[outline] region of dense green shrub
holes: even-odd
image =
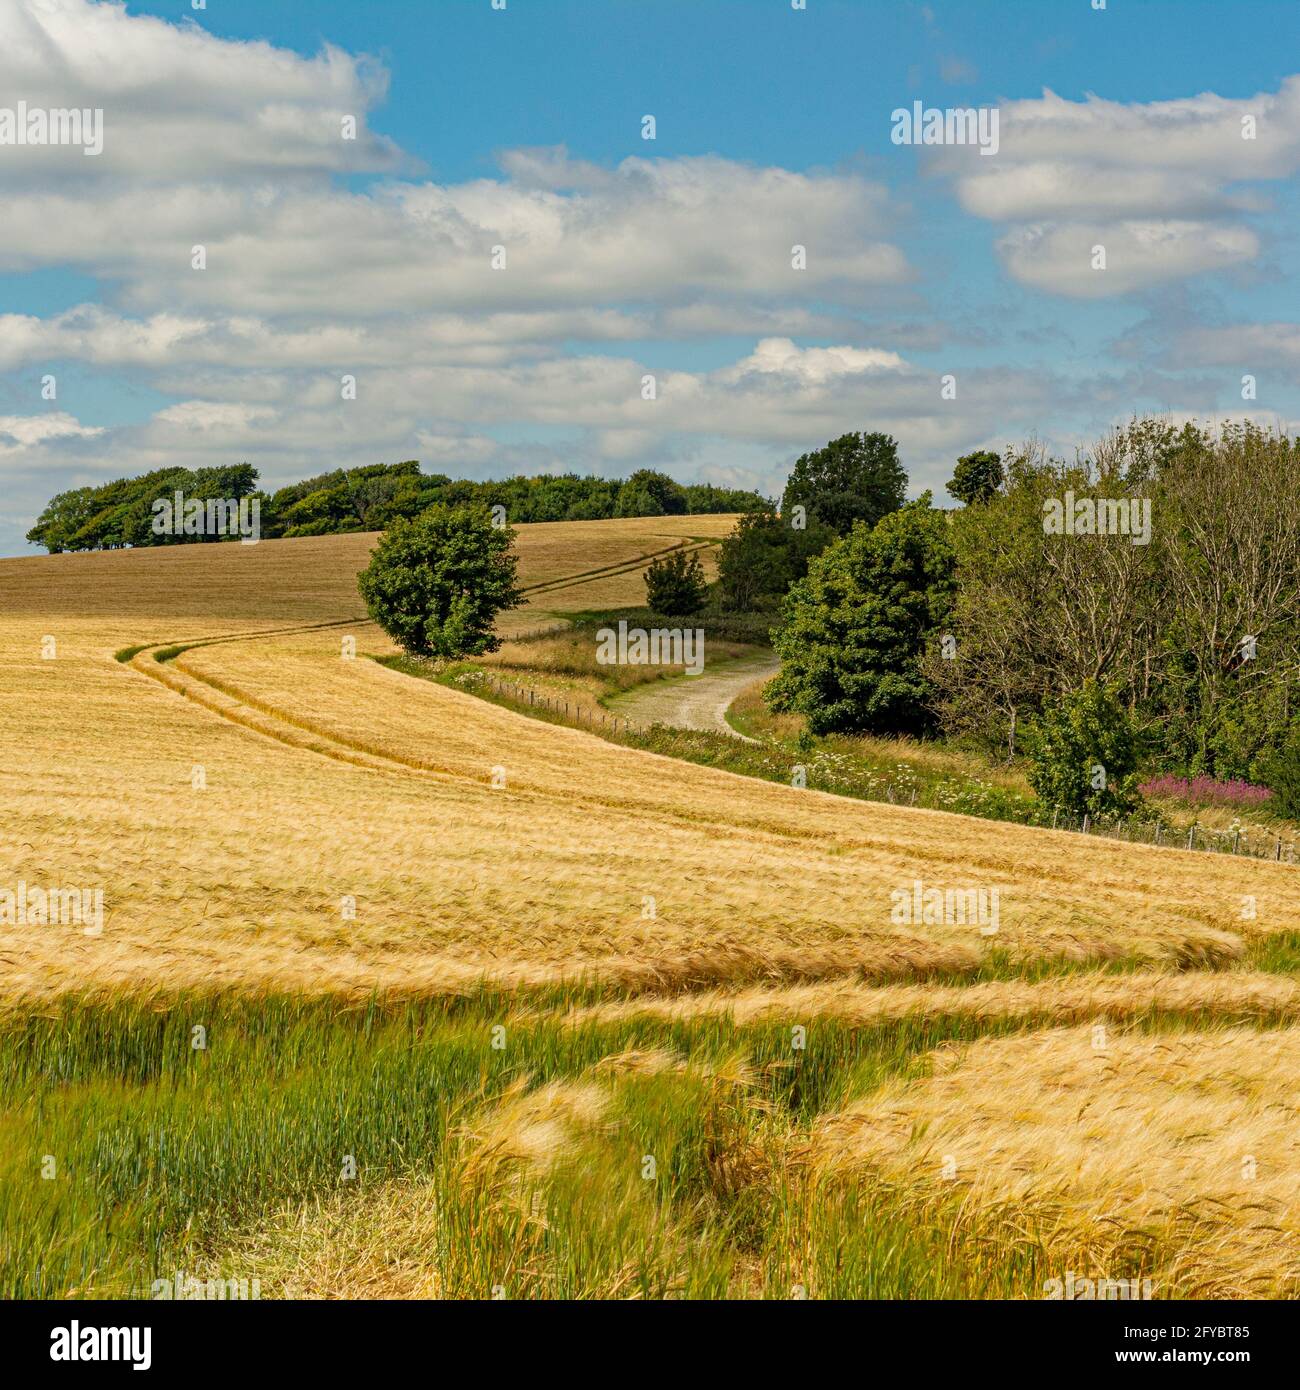
[[[1265,783],[1273,793],[1274,799],[1272,808],[1279,814],[1293,820],[1300,820],[1300,727],[1292,726],[1285,739],[1272,754],[1261,760],[1260,770]]]
[[[730,611],[747,612],[761,608],[784,595],[793,583],[804,577],[811,559],[822,552],[835,537],[831,529],[812,518],[804,528],[795,528],[787,519],[765,510],[744,515],[721,545],[719,556],[719,587],[723,606]]]
[[[1029,725],[1026,741],[1030,762],[1028,777],[1032,788],[1046,807],[1080,817],[1113,818],[1130,814],[1137,806],[1137,741],[1131,718],[1112,690],[1090,679],[1077,690],[1048,703],[1041,716]]]
[[[677,549],[653,561],[646,570],[645,579],[648,605],[652,612],[672,616],[687,616],[697,613],[707,602],[708,592],[702,565],[697,553]]]

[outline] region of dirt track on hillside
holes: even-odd
[[[710,732],[721,732],[744,738],[726,720],[726,710],[742,691],[753,682],[774,675],[779,668],[779,661],[767,651],[708,666],[700,676],[685,676],[648,684],[608,701],[608,709],[622,718],[647,725],[659,722],[677,727]]]

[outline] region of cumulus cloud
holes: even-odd
[[[839,346],[800,349],[790,338],[768,338],[761,341],[750,356],[716,374],[718,380],[733,383],[757,382],[761,389],[774,378],[802,387],[823,388],[848,377],[902,370],[907,365],[899,355],[890,351]]]
[[[378,63],[328,47],[311,59],[263,43],[221,40],[192,23],[175,24],[90,0],[13,0],[0,9],[0,90],[35,106],[103,109],[104,153],[89,160],[78,147],[4,147],[5,199],[0,206],[0,271],[68,265],[106,279],[117,302],[141,313],[355,317],[362,305],[372,314],[591,308],[629,301],[680,307],[701,299],[797,298],[820,292],[861,304],[874,288],[901,284],[911,277],[905,256],[889,237],[893,211],[883,188],[854,173],[800,173],[716,158],[629,159],[611,170],[570,158],[564,149],[507,151],[498,177],[445,185],[408,177],[416,166],[394,143],[370,130],[368,116],[386,95],[387,76]],[[391,175],[362,189],[342,185],[341,175]],[[807,270],[792,269],[793,246],[807,247]],[[194,247],[203,247],[206,269],[193,268]]]
[[[135,185],[28,193],[0,206],[0,268],[13,270],[68,263],[114,279],[124,302],[136,308],[312,315],[425,310],[492,311],[605,305],[630,301],[673,305],[695,298],[802,297],[819,292],[862,305],[875,288],[904,284],[911,276],[904,254],[880,234],[889,202],[880,187],[852,174],[812,176],[711,158],[623,161],[606,186],[560,193],[499,179],[452,185],[389,183],[362,195],[327,187],[178,184],[161,191]],[[792,268],[792,247],[805,246],[807,269]],[[192,268],[192,247],[204,247],[206,269]]]
[[[1251,262],[1259,250],[1259,238],[1247,227],[1184,221],[1124,221],[1103,226],[1047,223],[1016,228],[997,243],[1011,274],[1024,283],[1042,289],[1083,298],[1097,298],[1143,290],[1166,280],[1233,268]]]
[[[1269,200],[1255,185],[1293,177],[1300,168],[1300,76],[1287,78],[1276,92],[1233,100],[1210,93],[1173,101],[1125,104],[1093,96],[1075,103],[1046,90],[1040,99],[1006,102],[1000,108],[1000,149],[996,158],[970,158],[970,150],[940,147],[932,153],[929,167],[952,178],[961,206],[978,217],[1011,225],[997,245],[1012,275],[1026,284],[1072,296],[1095,297],[1128,293],[1168,281],[1244,265],[1259,257],[1260,239],[1245,219],[1268,208]],[[1093,246],[1106,249],[1106,270],[1093,269]]]
[[[10,105],[22,99],[30,107],[100,109],[104,112],[104,147],[101,155],[88,159],[76,148],[7,148],[4,160],[6,187],[39,184],[54,176],[88,184],[122,176],[146,183],[189,180],[200,170],[205,181],[269,174],[282,177],[305,173],[397,170],[406,162],[393,142],[367,129],[366,113],[386,96],[387,78],[381,65],[328,46],[315,58],[303,58],[266,43],[217,40],[197,25],[128,14],[125,4],[72,0],[12,0],[0,8],[0,89]],[[344,120],[350,116],[356,125],[355,139],[344,139]]]
[[[107,430],[97,454],[104,474],[158,466],[182,456],[194,462],[216,462],[253,451],[274,477],[279,459],[289,475],[309,462],[311,471],[350,460],[420,456],[443,467],[487,465],[495,456],[511,457],[492,431],[545,440],[556,430],[582,441],[585,457],[625,459],[651,455],[664,441],[693,436],[747,441],[785,452],[864,424],[895,431],[911,450],[948,447],[1006,424],[1030,420],[1046,401],[1050,383],[1025,374],[989,368],[958,374],[958,400],[942,400],[940,375],[884,349],[843,347],[801,349],[788,340],[764,340],[750,355],[708,371],[657,371],[655,400],[644,399],[641,386],[648,367],[634,358],[599,355],[518,361],[505,367],[428,365],[358,375],[356,399],[343,399],[337,379],[316,372],[256,376],[263,397],[255,401],[241,378],[213,378],[209,391],[156,411],[146,423]]]
[[[51,413],[39,416],[0,416],[0,451],[18,451],[53,440],[66,440],[70,438],[95,438],[105,433],[101,428],[81,425],[73,416],[65,413]]]

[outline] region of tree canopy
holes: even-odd
[[[923,733],[934,725],[931,684],[923,666],[923,655],[950,611],[954,588],[952,556],[946,514],[933,509],[928,493],[884,517],[871,529],[861,522],[810,563],[806,577],[793,585],[783,605],[781,625],[773,632],[774,645],[783,662],[780,674],[765,689],[773,708],[805,714],[811,732]]]
[[[358,588],[373,619],[411,655],[449,658],[495,650],[500,643],[493,630],[497,613],[522,601],[516,582],[517,563],[512,550],[514,531],[494,525],[486,507],[436,505],[411,520],[399,518],[387,529],[373,551],[368,567],[358,575]]]
[[[1004,481],[1004,471],[999,454],[989,451],[978,451],[959,457],[953,477],[947,485],[948,493],[968,506],[987,501],[997,493]]]
[[[908,478],[898,458],[897,442],[890,435],[877,432],[845,434],[812,452],[799,456],[788,478],[780,511],[788,517],[798,505],[804,507],[809,518],[815,518],[839,535],[846,535],[859,520],[870,527],[903,504]]]
[[[1300,442],[1245,422],[1212,430],[1137,419],[1067,464],[1032,444],[1009,456],[1005,487],[985,502],[951,514],[958,591],[951,621],[957,659],[931,662],[946,729],[1014,746],[1014,728],[1092,680],[1116,692],[1145,740],[1172,771],[1231,779],[1257,777],[1299,717],[1293,675],[1300,667]]]
[[[255,492],[258,472],[248,464],[201,470],[168,468],[98,486],[75,489],[54,496],[26,537],[51,551],[100,549],[190,542],[211,537],[154,534],[150,526],[152,502],[181,491],[189,498],[258,497],[262,538],[292,537],[385,529],[396,518],[411,519],[433,504],[502,506],[510,523],[605,519],[617,516],[667,515],[743,512],[769,505],[758,493],[706,484],[680,485],[663,473],[641,469],[623,482],[574,474],[526,476],[490,481],[453,480],[445,474],[422,474],[417,460],[333,470],[278,489],[275,493]]]

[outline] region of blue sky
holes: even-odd
[[[8,0],[0,14],[0,104],[102,106],[105,152],[0,147],[6,197],[0,225],[0,554],[27,553],[22,534],[54,491],[171,463],[254,462],[271,486],[342,464],[418,457],[431,469],[478,477],[563,468],[619,475],[641,466],[776,492],[794,456],[849,428],[889,428],[917,489],[941,489],[959,452],[1042,436],[1067,453],[1134,411],[1253,416],[1291,428],[1300,416],[1297,172],[1300,167],[1300,5],[1137,1],[1021,0],[878,4],[775,0],[541,0],[278,4],[212,0],[207,4]],[[892,144],[891,111],[913,104],[997,110],[999,152]],[[807,273],[791,269],[793,244],[807,246]],[[343,142],[338,119],[350,112],[359,138]],[[340,399],[343,375],[357,377],[357,400]],[[208,269],[191,269],[192,245],[206,246]],[[486,264],[495,244],[509,254],[502,272]],[[1087,264],[1093,246],[1106,246],[1105,270]]]

